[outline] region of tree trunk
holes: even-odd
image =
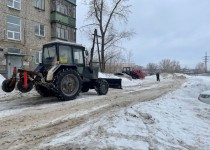
[[[104,53],[105,55],[104,51],[104,47],[105,37],[104,33],[102,33],[101,42],[101,72],[105,72],[105,58]]]

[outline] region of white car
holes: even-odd
[[[206,91],[205,91],[200,94],[198,98],[199,100],[205,103],[210,104],[210,90]]]

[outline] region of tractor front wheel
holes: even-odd
[[[57,90],[55,94],[56,97],[61,100],[72,100],[76,98],[79,94],[81,90],[81,87],[82,81],[79,75],[76,71],[72,70],[64,70],[62,71],[61,71],[56,75],[54,79],[54,83],[55,87]]]
[[[41,85],[37,84],[35,84],[35,88],[36,90],[41,96],[45,97],[54,96],[52,91],[51,91],[47,88]]]
[[[81,90],[83,93],[88,92],[90,88],[89,87],[89,86],[84,84],[81,89]]]
[[[107,81],[103,79],[98,79],[96,82],[95,89],[99,96],[100,95],[106,95],[108,91],[109,87],[109,85]]]

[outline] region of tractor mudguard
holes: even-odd
[[[62,64],[58,64],[60,65],[54,65],[48,72],[46,80],[48,81],[52,81],[55,74],[56,73],[63,69],[69,68],[70,69],[74,69],[74,70],[78,68],[74,65]]]
[[[58,65],[53,66],[49,71],[48,71],[46,80],[48,81],[52,81],[53,79],[54,72],[59,68]]]

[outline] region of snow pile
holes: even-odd
[[[143,81],[139,79],[133,80],[129,80],[128,78],[124,77],[120,77],[116,76],[113,74],[103,73],[99,72],[99,77],[102,78],[109,78],[118,79],[122,79],[122,87],[132,86],[141,84],[142,82]]]
[[[182,76],[176,75],[180,77],[187,77],[188,81],[179,89],[153,101],[143,102],[122,110],[119,112],[110,112],[110,114],[99,119],[94,122],[93,121],[69,131],[70,132],[63,133],[54,138],[48,145],[55,145],[53,146],[61,145],[65,143],[71,144],[72,143],[80,145],[80,147],[86,147],[90,148],[95,145],[99,149],[151,149],[201,149],[210,149],[210,132],[209,128],[210,122],[210,106],[197,100],[199,93],[210,88],[210,81],[209,77],[196,77]],[[175,78],[172,76],[167,76],[167,78]],[[154,77],[148,77],[154,79]]]
[[[5,79],[0,73],[0,85],[1,87],[2,83]]]
[[[1,98],[3,94],[4,96],[4,91],[3,93],[1,86],[2,86],[2,82],[6,79],[0,74],[0,96]]]
[[[120,78],[114,75],[115,74],[103,73],[99,72],[98,75],[99,78],[114,78],[118,79]]]

